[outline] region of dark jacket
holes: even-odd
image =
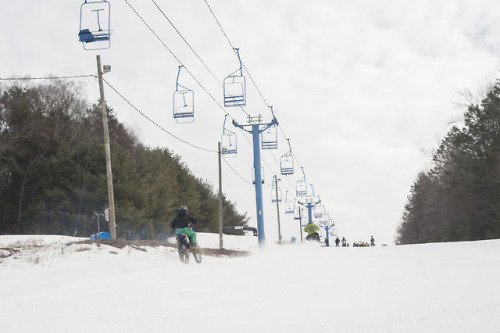
[[[199,223],[197,220],[183,211],[179,213],[179,214],[176,218],[172,220],[171,225],[172,229],[180,229],[188,227]]]

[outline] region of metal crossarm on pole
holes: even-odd
[[[321,200],[319,200],[315,202],[305,202],[305,203],[298,201],[296,202],[300,205],[303,206],[308,209],[308,222],[312,222],[313,216],[312,211],[315,206],[321,203]]]

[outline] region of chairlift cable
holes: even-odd
[[[207,0],[204,0],[204,1],[206,4],[211,13],[225,37],[228,42],[233,50],[235,49],[235,48],[231,42],[229,38],[225,32],[222,26],[216,16],[212,9],[208,3]]]
[[[154,0],[151,0],[160,12],[200,61],[213,77],[220,83],[214,73],[202,59],[171,21],[165,13]],[[234,46],[223,28],[220,22],[217,18],[214,12],[206,0],[204,0],[206,4],[212,15],[219,27],[232,49],[237,54],[236,48]],[[134,12],[146,25],[174,57],[178,62],[182,64],[180,61],[158,36],[144,20],[134,9],[127,0],[124,0]],[[245,70],[256,89],[266,105],[269,109],[269,105],[267,101],[248,70],[244,64],[241,65]],[[232,119],[233,119],[226,111],[217,101],[194,76],[193,76],[186,67],[186,70],[191,76],[225,113]],[[273,170],[264,159],[262,159],[264,164],[271,170]],[[272,155],[277,164],[279,165],[275,155],[271,152]],[[299,165],[301,165],[294,153],[292,153],[294,157],[297,161]],[[243,112],[248,116],[250,115],[240,106]],[[281,126],[280,127],[281,132],[285,135]],[[245,136],[248,142],[250,140]],[[289,182],[291,181],[287,179]]]
[[[204,0],[204,1],[211,13],[214,19],[218,25],[221,31],[225,37],[227,41],[235,53],[236,53],[235,48],[225,31],[217,17],[209,4],[207,0]],[[269,108],[269,105],[267,101],[263,95],[261,91],[252,77],[250,73],[244,64],[242,64],[242,65],[259,94],[268,108]],[[297,160],[298,165],[301,166],[301,164],[297,157],[295,153],[292,153],[293,157]],[[284,132],[282,126],[279,126],[282,133],[285,138],[287,138],[287,137]]]
[[[217,23],[219,27],[229,44],[233,50],[234,52],[235,48],[226,33],[221,24],[217,18],[214,12],[208,3],[207,0],[204,0],[213,17]],[[269,105],[267,101],[263,95],[261,91],[252,77],[250,73],[244,64],[242,62],[242,65],[249,77],[256,89],[259,94],[263,100],[267,107],[269,107]]]
[[[138,17],[146,26],[160,42],[176,60],[181,66],[183,66],[186,71],[192,78],[202,89],[219,107],[225,114],[229,115],[230,118],[233,119],[229,114],[224,108],[217,100],[205,87],[189,70],[180,60],[158,35],[151,27],[142,17],[131,5],[128,1],[129,0],[124,0],[127,4]]]
[[[165,13],[159,6],[156,2],[155,0],[152,0],[153,3],[157,8],[163,16],[177,33],[191,50],[204,66],[217,81],[217,77],[215,75],[207,65],[201,58],[186,39],[184,37]]]
[[[295,150],[292,149],[292,154],[295,160],[296,160],[299,167],[299,168],[303,166],[302,165],[297,157],[295,153]],[[283,135],[283,136],[286,140],[288,138],[285,133],[282,126],[279,126],[280,130]]]
[[[159,6],[156,2],[155,0],[151,0],[163,16],[177,33],[181,38],[194,54],[207,70],[218,83],[218,84],[222,86],[222,85],[219,80],[213,72],[208,66],[202,59],[190,44],[173,23]],[[246,110],[241,107],[242,111],[248,116],[250,115],[246,112]]]
[[[173,52],[154,31],[151,27],[142,17],[131,5],[128,0],[124,0],[131,9],[136,15],[146,26],[160,42],[169,52],[177,61],[178,63],[184,67],[187,72],[198,84],[210,97],[219,107],[222,111],[232,119],[234,119],[217,101],[199,81],[194,76],[187,67],[183,65],[180,60]],[[216,152],[211,150],[195,146],[181,139],[170,133],[157,124],[145,115],[118,93],[114,88],[110,86],[116,92],[128,103],[135,109],[155,125],[165,132],[181,141],[193,146],[196,148],[212,152]],[[241,177],[235,170],[231,168],[236,174]],[[249,116],[245,110],[243,111]],[[245,137],[248,141],[250,140]],[[108,85],[110,84],[106,82]]]
[[[251,80],[259,93],[264,100],[267,106],[269,106],[267,102],[264,98],[258,87],[256,85],[253,79],[243,63],[242,64],[241,59],[239,56],[237,49],[232,43],[215,14],[211,7],[208,3],[207,0],[204,0],[204,1],[221,31],[225,37],[234,53],[238,57],[242,67],[243,67],[248,74]],[[245,109],[243,111],[246,113]],[[241,106],[239,107],[243,109]]]

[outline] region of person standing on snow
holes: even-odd
[[[370,246],[375,246],[375,240],[373,236],[371,236],[370,242]]]
[[[339,247],[340,239],[337,237],[335,241],[336,247]]]
[[[193,224],[200,224],[197,220],[188,214],[188,209],[186,206],[182,206],[178,209],[178,213],[177,217],[172,220],[171,225],[172,229],[175,229],[176,234],[179,233],[184,233],[189,239],[192,247],[198,247],[196,239],[196,233],[192,229]]]
[[[319,241],[320,239],[318,232],[320,228],[311,221],[309,221],[309,223],[304,227],[304,231],[308,233],[308,235],[306,238],[306,240],[315,240]]]

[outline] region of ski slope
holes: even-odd
[[[203,264],[181,264],[174,249],[169,247],[123,248],[89,245],[64,245],[79,239],[61,236],[0,236],[0,279],[2,286],[0,293],[0,332],[299,332],[500,332],[500,240],[365,248],[328,248],[313,244],[268,245],[260,249],[254,236],[224,236],[225,247],[251,251],[249,256],[235,257],[203,257]],[[218,234],[198,234],[201,247],[218,248]],[[17,244],[30,245],[28,249],[12,255],[6,250]]]

